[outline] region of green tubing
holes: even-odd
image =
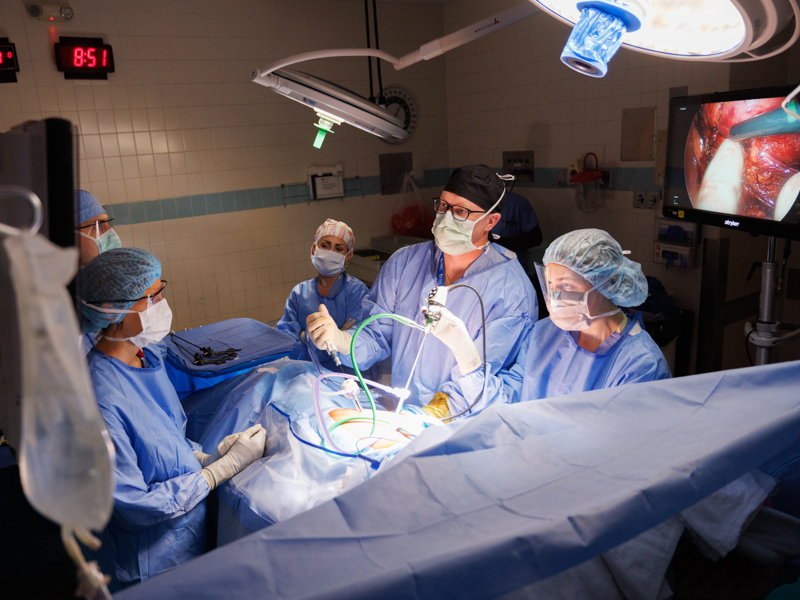
[[[350,352],[351,359],[355,373],[360,383],[366,394],[373,412],[372,427],[369,437],[373,437],[377,422],[376,415],[377,409],[371,394],[367,386],[364,381],[355,359],[355,341],[357,336],[366,325],[375,320],[382,318],[391,318],[409,326],[418,328],[420,326],[410,319],[394,314],[385,313],[371,316],[361,323],[352,336]]]

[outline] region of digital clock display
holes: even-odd
[[[101,38],[89,38],[61,37],[55,48],[56,61],[58,70],[64,72],[66,79],[107,79],[107,74],[114,72],[114,59],[111,45],[104,44]]]
[[[0,38],[0,83],[9,82],[17,82],[16,74],[19,70],[19,66],[15,46],[14,44],[9,42],[7,38]]]

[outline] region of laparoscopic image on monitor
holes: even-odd
[[[782,108],[781,104],[791,89],[758,90],[701,96],[676,98],[671,101],[665,189],[664,215],[783,237],[797,237],[800,233],[800,204],[796,201],[800,190],[800,120]],[[796,102],[787,104],[789,111],[798,112]]]

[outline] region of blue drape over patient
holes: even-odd
[[[101,560],[105,567],[111,559],[115,579],[123,582],[149,578],[203,553],[206,548],[206,497],[210,490],[193,450],[201,448],[184,438],[186,419],[175,391],[166,374],[161,354],[145,347],[144,354],[149,367],[136,369],[93,349],[87,358],[97,401],[116,449],[114,508],[112,519],[102,536]]]

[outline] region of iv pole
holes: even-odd
[[[775,320],[776,290],[776,274],[778,266],[775,260],[776,238],[769,235],[767,261],[762,263],[761,289],[759,299],[759,311],[757,319],[754,323],[749,322],[745,324],[746,339],[753,343],[756,347],[755,365],[761,365],[773,363],[773,348],[800,336],[800,328],[780,335],[781,323]]]

